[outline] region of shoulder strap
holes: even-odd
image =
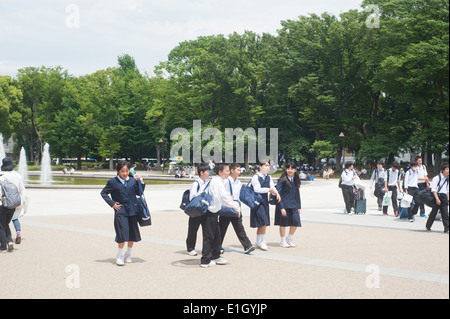
[[[228,179],[230,190],[231,195],[233,195],[232,185],[230,180]]]
[[[205,193],[206,191],[209,186],[211,182],[211,180],[210,180],[204,190]]]
[[[449,183],[449,177],[447,176],[444,183],[441,183],[443,184],[439,186],[437,193],[439,193],[446,183]],[[440,184],[441,180],[441,176],[439,173],[439,180],[438,185]]]

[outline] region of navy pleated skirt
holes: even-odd
[[[293,226],[301,227],[301,223],[300,214],[298,213],[298,209],[294,209],[286,208],[286,216],[282,216],[281,209],[277,206],[275,212],[275,219],[274,223],[275,225],[284,227]]]
[[[137,242],[141,241],[140,231],[136,215],[132,216],[128,216],[120,215],[116,214],[114,218],[114,226],[116,234],[115,240],[117,243],[130,242]]]
[[[256,228],[266,226],[270,226],[270,221],[269,206],[268,201],[263,201],[256,209],[252,209],[250,213],[250,227],[252,228]]]

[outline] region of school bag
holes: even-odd
[[[217,213],[221,216],[226,217],[238,217],[238,215],[235,210],[234,208],[229,207],[222,205],[221,210]],[[232,186],[230,180],[228,180],[231,194],[232,196],[233,194]],[[233,200],[237,202],[238,202],[240,206],[241,206],[240,202],[236,200]]]
[[[249,186],[251,182],[251,179],[250,182],[246,185],[242,185],[239,198],[241,202],[248,206],[250,209],[254,209],[258,207],[262,201],[263,199],[261,195],[253,190],[252,186]]]
[[[0,178],[0,190],[1,202],[2,206],[8,209],[14,209],[20,206],[21,204],[21,198],[18,187],[17,186],[10,182],[3,176],[3,178]]]
[[[152,225],[150,212],[145,198],[141,182],[139,179],[137,180],[139,191],[139,197],[137,198],[138,202],[138,215],[137,213],[138,218],[138,222],[141,227],[150,226]]]
[[[180,205],[180,209],[184,211],[185,211],[186,207],[189,205],[190,201],[190,189],[189,189],[185,191],[182,196],[182,200]],[[200,184],[196,181],[198,185],[197,189],[197,193],[198,192],[200,188]]]
[[[188,216],[193,217],[198,217],[204,215],[205,215],[212,200],[212,196],[208,193],[206,191],[210,184],[210,182],[209,182],[202,193],[192,199],[186,207],[185,212]]]
[[[431,189],[423,189],[418,192],[419,199],[426,205],[432,208],[436,205],[436,201]],[[439,188],[437,191],[437,194],[443,188],[445,184],[449,182],[449,178],[447,177],[445,181]],[[439,180],[438,185],[439,185],[441,181],[441,177],[439,174]]]

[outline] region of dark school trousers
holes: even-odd
[[[245,231],[242,221],[242,213],[239,218],[235,217],[228,217],[220,216],[219,221],[219,225],[221,237],[221,245],[223,244],[224,238],[230,223],[231,222],[238,238],[244,249],[246,249],[250,248],[251,244],[251,243]]]
[[[203,246],[202,251],[201,264],[209,264],[211,260],[216,259],[220,257],[220,244],[221,238],[218,218],[218,214],[208,211],[205,215],[201,216],[201,221],[203,237]]]
[[[449,203],[446,194],[438,194],[440,201],[441,201],[441,205],[435,205],[432,209],[427,221],[426,226],[427,229],[431,229],[433,223],[439,210],[441,212],[441,216],[444,227],[444,232],[448,232],[449,230],[449,218],[448,205]]]
[[[424,183],[418,183],[419,192],[421,190],[427,189],[427,184],[426,182]],[[421,202],[419,206],[420,208],[420,214],[425,214],[425,206],[423,202]]]
[[[397,186],[388,186],[388,191],[392,191],[391,199],[394,212],[398,211],[398,207],[397,192]],[[386,213],[388,212],[388,206],[383,206],[383,212]]]
[[[198,230],[202,222],[202,216],[198,216],[200,217],[189,217],[188,226],[188,233],[186,241],[187,251],[189,252],[193,250],[195,250],[196,243]]]
[[[355,202],[354,194],[353,190],[353,186],[343,185],[341,185],[342,189],[343,196],[346,208],[346,212],[349,213],[351,212],[351,208],[354,206]]]
[[[412,206],[414,202],[414,206],[413,208],[409,207],[408,210],[408,218],[411,219],[412,219],[413,216],[417,214],[419,208],[421,203],[418,193],[419,193],[419,188],[413,187],[408,187],[408,194],[412,196],[413,198],[413,203],[411,204]]]
[[[10,223],[15,212],[15,209],[8,209],[2,206],[0,206],[0,250],[7,250],[7,244],[8,242],[12,242],[11,233],[11,231],[7,232],[7,229],[9,229],[9,223]]]

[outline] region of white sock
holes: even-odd
[[[128,247],[126,253],[127,256],[131,256],[132,247]]]
[[[288,242],[289,241],[292,241],[293,239],[293,235],[289,234],[287,237]]]
[[[286,237],[281,237],[281,242],[285,242],[286,241]]]
[[[120,257],[118,256],[123,256],[123,248],[118,248],[118,252],[117,256]]]
[[[265,241],[265,233],[264,235],[260,235],[261,237],[261,243],[264,243]]]
[[[261,235],[257,235],[256,238],[256,244],[258,247],[261,243]]]

